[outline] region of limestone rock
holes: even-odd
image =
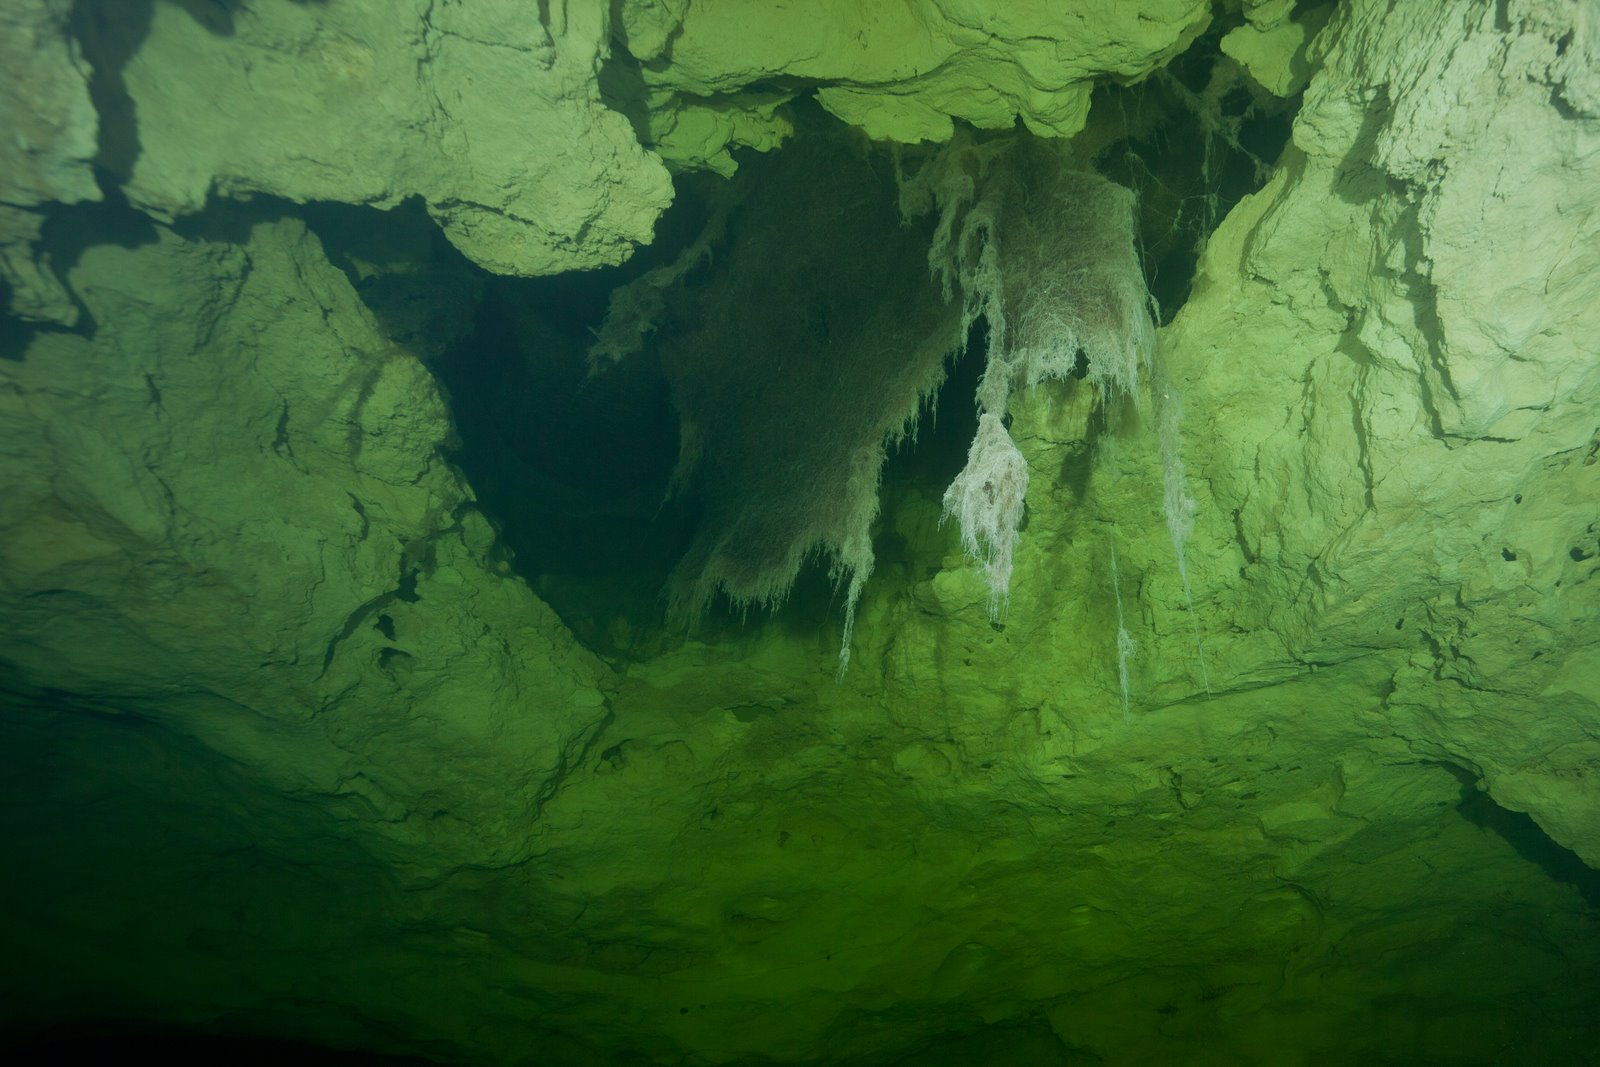
[[[163,227],[141,247],[95,246],[68,275],[98,327],[92,339],[65,333],[40,334],[20,362],[1,364],[0,433],[9,445],[0,523],[0,611],[9,635],[4,682],[13,691],[70,690],[79,701],[157,722],[250,767],[260,782],[364,819],[403,869],[417,873],[522,853],[546,775],[558,774],[565,751],[607,714],[595,697],[605,675],[522,583],[493,572],[484,561],[493,537],[464,484],[439,453],[450,426],[436,383],[414,357],[388,343],[315,239],[297,220],[249,221],[230,227],[245,240],[182,239]],[[500,783],[493,795],[467,784],[486,774]]]
[[[25,319],[71,326],[77,322],[77,308],[49,265],[42,260],[37,247],[47,207],[100,200],[101,195],[90,167],[96,153],[97,116],[88,94],[89,70],[67,28],[73,5],[67,0],[31,0],[7,5],[0,12],[0,113],[7,117],[7,133],[0,141],[0,278],[11,288],[10,313]]]
[[[648,126],[651,148],[670,165],[683,170],[706,169],[730,178],[737,168],[732,152],[743,147],[769,152],[780,145],[793,133],[793,123],[781,108],[793,97],[787,93],[742,93],[732,97],[704,100],[669,92],[654,94],[655,104],[649,108]]]
[[[1195,296],[1162,340],[1185,391],[1191,471],[1206,472],[1214,551],[1206,584],[1234,635],[1210,647],[1246,677],[1269,677],[1291,666],[1377,655],[1399,656],[1372,709],[1417,748],[1473,765],[1502,804],[1529,811],[1559,842],[1600,863],[1600,797],[1570,784],[1593,776],[1600,697],[1585,621],[1600,613],[1592,564],[1595,515],[1579,502],[1600,499],[1593,454],[1600,367],[1587,340],[1600,330],[1600,184],[1593,180],[1600,124],[1567,115],[1535,78],[1563,50],[1558,32],[1498,24],[1492,11],[1443,3],[1342,5],[1335,14],[1288,153],[1274,181],[1236,210],[1211,241]],[[1585,5],[1566,4],[1561,25],[1584,25]]]
[[[1593,1049],[1600,851],[1600,428],[1599,80],[1589,0],[1341,0],[1312,41],[1238,56],[1261,84],[1305,94],[1289,146],[1207,239],[1191,291],[1158,340],[1194,509],[1186,596],[1163,512],[1162,443],[1143,395],[1110,415],[1081,380],[1018,393],[1010,431],[1028,465],[1027,514],[1006,614],[997,619],[938,502],[970,440],[971,385],[884,467],[872,580],[861,591],[851,672],[834,680],[841,617],[819,573],[776,616],[718,618],[691,636],[610,607],[607,590],[640,572],[562,575],[507,555],[488,517],[491,486],[457,470],[470,413],[558,412],[566,394],[451,408],[433,372],[466,355],[492,362],[507,332],[538,371],[491,382],[561,383],[552,366],[592,340],[572,304],[590,278],[496,281],[515,313],[488,322],[475,267],[422,308],[431,231],[351,252],[307,197],[390,205],[414,195],[485,264],[555,270],[620,257],[664,200],[665,180],[620,115],[595,113],[629,69],[602,63],[602,4],[399,5],[255,3],[79,3],[88,29],[139,31],[101,72],[128,97],[101,110],[103,158],[141,208],[26,205],[85,315],[75,331],[23,327],[0,365],[0,830],[16,860],[0,887],[0,1027],[101,1015],[294,1036],[468,1063],[1296,1063],[1566,1062]],[[1068,134],[1095,72],[1137,80],[1216,12],[1269,36],[1309,9],[1281,3],[1153,4],[1147,36],[1133,4],[817,4],[798,10],[720,0],[630,0],[617,7],[646,100],[685,114],[673,164],[730,166],[729,144],[778,136],[785,94],[809,84],[875,136],[937,138],[953,118]],[[751,270],[737,300],[669,314],[641,306],[609,353],[646,366],[671,329],[691,362],[694,338],[773,313],[744,334],[776,368],[722,405],[760,419],[744,393],[786,388],[784,330],[831,342],[884,310],[869,284],[806,319],[797,284]],[[718,264],[782,265],[795,240],[726,257],[748,219],[689,219],[642,280],[703,288]],[[588,634],[648,630],[604,664],[539,595],[563,576],[579,588]],[[903,160],[849,136],[841,149],[876,176],[853,209],[880,209]],[[811,200],[787,233],[837,215],[809,174]],[[1117,630],[1138,642],[1121,695]],[[382,230],[420,211],[345,215]],[[517,162],[474,136],[541,151]],[[501,78],[468,86],[467,55]]]
[[[640,76],[658,96],[669,93],[690,101],[734,97],[754,84],[774,79],[799,79],[818,85],[817,97],[823,106],[875,138],[905,142],[948,139],[956,119],[984,128],[1007,128],[1019,120],[1036,133],[1068,137],[1083,127],[1091,84],[1100,77],[1137,81],[1182,49],[1209,23],[1209,5],[1197,0],[1161,0],[1133,5],[1022,3],[995,5],[965,0],[955,3],[858,4],[851,0],[814,0],[801,4],[756,6],[736,0],[629,0],[621,11],[628,49],[641,62]]]
[[[501,274],[538,275],[619,263],[650,238],[655,218],[672,199],[668,176],[659,161],[641,149],[626,119],[601,105],[594,75],[605,49],[606,20],[599,4],[558,4],[548,23],[540,20],[541,5],[504,0],[458,6],[410,0],[391,6],[273,2],[213,10],[175,4],[98,4],[93,11],[99,48],[109,55],[127,40],[141,42],[120,68],[130,107],[115,135],[128,145],[122,176],[130,203],[165,221],[198,211],[212,197],[276,196],[297,202],[325,200],[385,207],[419,196],[454,244],[476,263]]]
[[[1238,61],[1263,88],[1278,96],[1287,97],[1303,90],[1313,68],[1307,53],[1310,45],[1326,23],[1332,10],[1326,5],[1297,10],[1291,0],[1251,0],[1246,6],[1246,23],[1225,34],[1220,45],[1223,52]]]

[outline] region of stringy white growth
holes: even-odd
[[[945,513],[958,517],[966,550],[982,565],[991,590],[991,613],[998,612],[1006,597],[1026,481],[1026,464],[1003,425],[1013,390],[1086,376],[1104,403],[1136,395],[1154,360],[1155,328],[1135,242],[1135,194],[1093,172],[1078,169],[1063,146],[1019,137],[982,140],[961,133],[910,177],[899,171],[902,215],[939,211],[928,261],[947,298],[961,300],[961,344],[980,318],[988,328],[986,367],[977,395],[980,423],[965,469],[944,496]]]
[[[1204,691],[1211,693],[1203,643],[1186,562],[1186,543],[1193,530],[1196,502],[1188,491],[1185,466],[1181,456],[1181,398],[1174,388],[1159,373],[1154,382],[1157,428],[1163,472],[1163,508],[1176,558],[1187,609],[1193,626],[1200,674]]]
[[[1130,684],[1129,677],[1129,662],[1137,651],[1137,644],[1119,618],[1119,625],[1117,633],[1118,668],[1122,702],[1123,718],[1126,723],[1129,712]],[[1120,610],[1120,594],[1117,602]]]
[[[1057,165],[1024,200],[1019,197],[1004,229],[1006,272],[1015,280],[1007,302],[1012,346],[1026,386],[1074,377],[1081,352],[1090,380],[1105,401],[1122,396],[1137,398],[1140,381],[1148,374],[1155,349],[1154,323],[1134,240],[1135,194],[1098,175]]]
[[[988,328],[985,372],[978,391],[979,427],[964,469],[944,496],[945,515],[958,518],[966,551],[981,565],[990,590],[990,615],[998,615],[1006,600],[1027,483],[1027,466],[1003,424],[1013,390],[1085,377],[1104,406],[1127,397],[1139,405],[1141,385],[1152,391],[1162,458],[1163,505],[1194,630],[1202,681],[1210,691],[1186,561],[1185,544],[1193,529],[1195,502],[1188,492],[1179,446],[1179,403],[1165,382],[1157,356],[1153,304],[1141,270],[1136,241],[1136,194],[1078,165],[1064,146],[1017,137],[976,138],[961,133],[910,177],[900,172],[902,216],[938,211],[928,262],[948,301],[960,298],[962,342],[980,318]],[[1130,705],[1129,665],[1137,646],[1126,627],[1114,546],[1110,560],[1117,611],[1116,648],[1124,717]]]
[[[1115,546],[1114,541],[1110,545],[1110,568],[1118,625],[1116,637],[1119,681],[1124,722],[1128,718],[1130,702],[1130,687],[1129,662],[1136,653],[1137,645],[1126,627],[1120,588],[1120,579]]]
[[[963,336],[980,317],[988,324],[989,394],[1003,398],[1011,388],[1079,377],[1081,354],[1089,379],[1103,398],[1134,396],[1155,355],[1154,321],[1135,243],[1135,193],[1095,173],[1076,168],[1060,146],[1015,137],[979,141],[960,134],[912,176],[899,173],[903,216],[938,211],[928,262],[947,299],[961,298]],[[994,382],[997,357],[1013,380]],[[983,410],[1005,411],[980,395]]]
[[[1163,474],[1163,508],[1186,596],[1189,596],[1190,587],[1187,573],[1185,544],[1193,530],[1196,502],[1188,493],[1185,468],[1180,449],[1181,400],[1171,388],[1164,384],[1157,398],[1157,424]]]
[[[1027,465],[998,415],[986,412],[979,418],[979,428],[969,451],[966,465],[943,496],[944,517],[956,516],[966,552],[981,563],[990,592],[989,614],[997,619],[1003,611],[1013,564],[1013,553],[1022,519],[1029,476]]]

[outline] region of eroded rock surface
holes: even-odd
[[[91,167],[97,148],[98,117],[88,94],[88,70],[78,46],[67,31],[72,5],[68,0],[40,0],[36,3],[7,5],[0,15],[0,114],[7,115],[8,134],[0,140],[0,276],[10,289],[10,313],[22,319],[71,326],[77,322],[78,308],[39,252],[38,243],[50,204],[68,205],[101,199]]]
[[[200,211],[210,197],[274,196],[298,202],[321,200],[386,207],[419,196],[452,242],[474,261],[497,274],[538,275],[618,263],[651,238],[655,218],[672,199],[666,172],[638,143],[625,118],[601,106],[594,75],[605,50],[606,21],[599,4],[560,4],[543,20],[540,5],[503,0],[467,5],[410,0],[398,5],[276,3],[207,8],[172,3],[92,4],[96,53],[112,64],[125,99],[116,136],[126,144],[116,165],[130,203],[162,220]]]
[[[1139,79],[1182,50],[1210,21],[1209,5],[1200,0],[1165,0],[1137,5],[929,2],[863,5],[847,0],[753,8],[736,0],[632,0],[621,7],[622,30],[648,95],[651,129],[662,155],[682,165],[727,167],[729,146],[774,143],[788,131],[763,108],[764,94],[745,90],[776,80],[818,85],[816,97],[826,109],[875,138],[904,142],[948,140],[958,120],[982,128],[1006,128],[1018,122],[1045,136],[1070,136],[1082,129],[1096,78]]]
[[[488,566],[493,533],[441,452],[451,430],[436,383],[416,358],[388,341],[304,225],[291,217],[253,222],[247,213],[225,228],[233,239],[183,237],[157,226],[140,247],[93,246],[67,277],[97,326],[93,338],[59,332],[39,336],[22,361],[4,365],[3,434],[7,444],[2,567],[6,686],[37,701],[48,690],[197,739],[221,756],[250,767],[255,780],[349,819],[351,835],[410,877],[527,856],[527,827],[568,754],[605,717],[601,669],[523,585]],[[487,774],[502,783],[491,795],[473,785]]]
[[[598,5],[472,4],[92,4],[87,54],[102,56],[98,164],[129,202],[91,211],[93,114],[60,4],[18,6],[54,109],[5,176],[24,227],[6,252],[14,316],[78,326],[25,330],[0,365],[0,681],[7,790],[0,818],[21,875],[2,880],[5,1024],[104,1014],[276,1032],[473,1063],[1000,1063],[1316,1062],[1331,1049],[1349,1062],[1558,1062],[1594,1035],[1600,852],[1600,428],[1599,89],[1593,16],[1575,2],[1151,5],[829,7],[833,19],[737,23],[742,4],[661,0],[625,3],[609,32]],[[849,674],[835,682],[840,619],[832,608],[643,639],[607,664],[590,651],[508,563],[455,455],[451,412],[433,370],[471,340],[463,325],[429,335],[425,273],[401,316],[376,293],[410,261],[336,247],[306,200],[390,206],[418,196],[456,249],[489,270],[537,275],[614,263],[647,238],[670,193],[661,163],[730,169],[729,145],[773,146],[794,128],[783,107],[802,80],[833,113],[879,137],[940,138],[957,123],[1075,133],[1095,76],[1139,79],[1224,16],[1221,45],[1270,97],[1305,93],[1288,148],[1210,236],[1186,303],[1159,338],[1195,511],[1185,590],[1164,514],[1162,445],[1133,400],[1115,421],[1070,383],[1017,398],[1011,431],[1030,464],[1026,525],[1004,615],[941,518],[938,484],[892,462]],[[478,274],[454,262],[445,317],[467,321]],[[558,343],[557,308],[542,307],[525,358]],[[71,253],[30,282],[36,238]],[[1123,707],[1117,628],[1133,638]],[[628,80],[607,31],[641,62]],[[406,225],[375,210],[350,227]],[[600,100],[650,104],[626,120]]]

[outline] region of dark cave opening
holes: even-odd
[[[741,149],[739,174],[730,180],[710,173],[678,174],[674,204],[657,222],[655,240],[619,267],[530,280],[494,276],[474,266],[449,244],[417,199],[388,211],[334,204],[297,205],[261,197],[245,205],[216,202],[175,226],[183,234],[242,238],[251,220],[295,213],[305,218],[393,339],[426,362],[445,389],[458,435],[451,453],[500,535],[504,558],[592,649],[615,658],[646,653],[678,640],[684,631],[663,627],[666,585],[703,516],[694,492],[673,492],[681,428],[655,336],[638,353],[597,374],[586,357],[614,291],[677,257],[704,233],[716,205],[733,195],[750,197],[751,176],[781,170],[786,159],[821,137],[868,156],[885,176],[893,170],[889,146],[871,144],[802,95],[790,104],[797,132],[786,146],[766,155]],[[1258,88],[1219,47],[1243,15],[1224,14],[1166,69],[1135,85],[1102,84],[1095,92],[1089,127],[1080,136],[1097,170],[1140,194],[1139,240],[1147,283],[1165,323],[1183,306],[1205,238],[1239,198],[1256,189],[1286,143],[1298,99],[1278,100]],[[961,465],[974,416],[972,396],[984,362],[977,328],[914,436],[889,450],[877,539],[877,579],[942,555],[943,542],[911,544],[895,529],[894,510],[912,499],[937,501]],[[148,222],[111,194],[104,202],[57,209],[44,233],[57,269],[65,270],[87,239],[133,225],[125,240],[148,240]],[[784,604],[781,624],[811,632],[837,627],[839,599],[825,559],[807,561]],[[718,598],[702,613],[699,632],[728,638],[769,614],[735,609]],[[837,329],[823,300],[774,301],[773,311],[806,317],[808,330]],[[716,266],[713,258],[676,282],[684,292],[708,284]],[[0,337],[0,356],[19,351],[31,327]],[[102,184],[116,192],[111,170]]]
[[[697,200],[693,179],[657,225],[657,242],[620,267],[541,278],[500,277],[477,268],[448,243],[417,200],[385,213],[340,205],[312,204],[303,209],[308,221],[391,339],[422,359],[440,382],[455,430],[446,455],[472,487],[478,506],[497,528],[499,559],[533,587],[591,649],[613,655],[660,620],[660,586],[681,548],[693,511],[666,492],[678,446],[677,421],[660,371],[644,356],[606,375],[591,375],[585,352],[614,288],[650,269],[694,232]]]
[[[715,275],[715,255],[674,282],[687,307],[666,315],[647,343],[624,359],[597,364],[589,357],[614,291],[675,259],[703,233],[720,197],[726,202],[733,184],[715,175],[679,175],[675,204],[657,224],[657,241],[620,267],[535,279],[493,277],[473,266],[446,243],[416,201],[377,217],[368,209],[313,204],[303,209],[334,263],[343,269],[391,338],[422,358],[442,383],[457,436],[449,453],[497,529],[505,560],[594,652],[618,660],[651,654],[682,639],[688,629],[666,625],[665,588],[703,512],[698,491],[672,485],[680,450],[681,422],[662,363],[660,340],[694,333],[705,313],[693,307],[694,296]],[[971,398],[982,363],[980,350],[952,360],[957,387],[930,398],[914,432],[892,449],[885,488],[937,497],[960,466],[976,417]],[[794,633],[837,633],[840,595],[822,558],[807,559],[779,613],[742,610],[718,598],[695,620],[691,632],[730,640],[774,624]],[[794,318],[802,333],[849,327],[840,317],[856,298],[825,275],[815,279],[816,292],[778,291],[763,312]],[[801,126],[832,143],[823,151],[870,155],[883,187],[881,214],[891,221],[881,239],[904,239],[893,205],[892,165],[886,153],[814,109]],[[793,148],[746,159],[740,194],[749,196],[765,174],[805,159]],[[837,245],[874,237],[820,230],[817,241]],[[889,567],[898,551],[886,543],[881,563]],[[829,173],[803,176],[825,190]]]
[[[437,369],[454,408],[461,447],[455,457],[499,530],[513,567],[590,648],[609,654],[623,653],[634,638],[660,621],[660,588],[682,549],[695,517],[692,506],[668,492],[678,449],[678,424],[664,379],[646,357],[603,374],[591,374],[584,354],[590,328],[602,319],[611,285],[589,276],[530,280],[488,279],[472,332]]]
[[[458,437],[451,455],[499,532],[505,560],[594,652],[615,660],[649,656],[693,633],[728,641],[776,624],[799,636],[838,632],[841,596],[826,559],[814,552],[798,573],[780,612],[750,611],[716,596],[689,626],[667,625],[667,587],[706,515],[699,492],[676,483],[683,422],[662,357],[671,342],[702,328],[697,293],[714,284],[730,241],[737,239],[741,202],[759,200],[759,184],[789,167],[819,167],[812,181],[829,182],[828,159],[864,157],[882,180],[885,216],[890,214],[896,164],[887,146],[872,144],[804,99],[792,104],[797,132],[785,147],[766,155],[745,151],[736,177],[680,173],[674,205],[658,220],[655,241],[619,267],[534,279],[495,277],[470,264],[445,241],[418,202],[388,212],[377,227],[366,209],[310,204],[304,213],[395,340],[422,357],[442,382]],[[1165,72],[1135,86],[1104,85],[1097,91],[1084,143],[1097,170],[1139,192],[1138,238],[1146,282],[1165,323],[1183,306],[1205,238],[1241,197],[1258,188],[1285,143],[1298,100],[1278,101],[1255,88],[1218,46],[1232,19],[1206,33]],[[904,507],[934,507],[963,464],[977,418],[973,397],[983,369],[985,328],[980,318],[911,435],[888,450],[875,532],[875,583],[913,581],[945,555],[947,537],[936,522],[912,544],[897,516]],[[709,241],[710,253],[671,280],[670,305],[627,359],[597,361],[591,356],[615,292],[682,256],[698,241]],[[844,282],[804,275],[818,293],[776,292],[761,314],[796,317],[798,335],[822,338],[848,325],[837,320],[850,299],[824,295]],[[891,240],[888,226],[882,234],[815,234],[848,256],[851,242]],[[718,210],[732,218],[730,235],[713,229]],[[927,242],[933,218],[909,222]],[[808,163],[802,158],[817,141],[831,142]]]

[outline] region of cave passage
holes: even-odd
[[[821,359],[848,338],[889,279],[876,278],[865,303],[847,263],[860,248],[931,237],[932,218],[905,220],[896,206],[897,176],[920,152],[872,144],[805,101],[798,101],[795,136],[776,152],[742,154],[740,172],[731,180],[708,174],[679,174],[674,205],[658,223],[656,241],[624,266],[541,279],[500,278],[479,272],[436,238],[429,253],[456,282],[438,289],[469,304],[443,314],[451,329],[434,328],[429,362],[447,390],[460,438],[455,457],[500,533],[507,560],[591,648],[613,659],[646,656],[671,646],[691,631],[732,639],[744,628],[778,624],[809,635],[836,628],[841,603],[836,565],[813,545],[777,615],[701,593],[695,610],[665,626],[673,575],[704,535],[708,486],[684,477],[683,378],[674,397],[671,361],[736,367],[785,346],[793,357],[767,364],[775,376],[796,374],[795,359]],[[1205,238],[1238,199],[1259,186],[1286,140],[1297,100],[1280,101],[1256,89],[1216,47],[1228,27],[1219,23],[1160,75],[1136,86],[1105,85],[1097,93],[1084,143],[1094,151],[1087,163],[1138,193],[1138,240],[1147,285],[1165,322],[1180,310]],[[936,383],[913,432],[893,446],[881,501],[887,516],[907,494],[935,503],[953,478],[976,416],[972,397],[984,363],[987,328],[980,318],[963,345],[953,344],[944,365],[955,381]],[[730,314],[706,301],[730,269],[749,270],[802,258],[839,269],[774,270],[757,306],[744,309],[740,335],[711,331],[707,319]],[[594,357],[614,299],[652,273],[668,275],[651,296],[659,305],[626,359]],[[943,530],[914,545],[879,516],[877,581],[935,563],[949,546]],[[828,213],[805,201],[804,190],[843,190],[847,172],[861,175],[851,196],[877,197],[877,207],[850,214],[850,232],[829,232]],[[419,292],[379,292],[393,277],[374,277],[363,290],[386,318],[409,306],[403,339],[414,341],[431,329],[416,323]],[[773,247],[728,266],[729,251],[752,229],[766,234]],[[759,403],[760,370],[733,387],[743,403]],[[824,409],[807,415],[817,429],[835,417]],[[321,231],[336,249],[340,226]],[[1074,475],[1085,492],[1089,467]]]

